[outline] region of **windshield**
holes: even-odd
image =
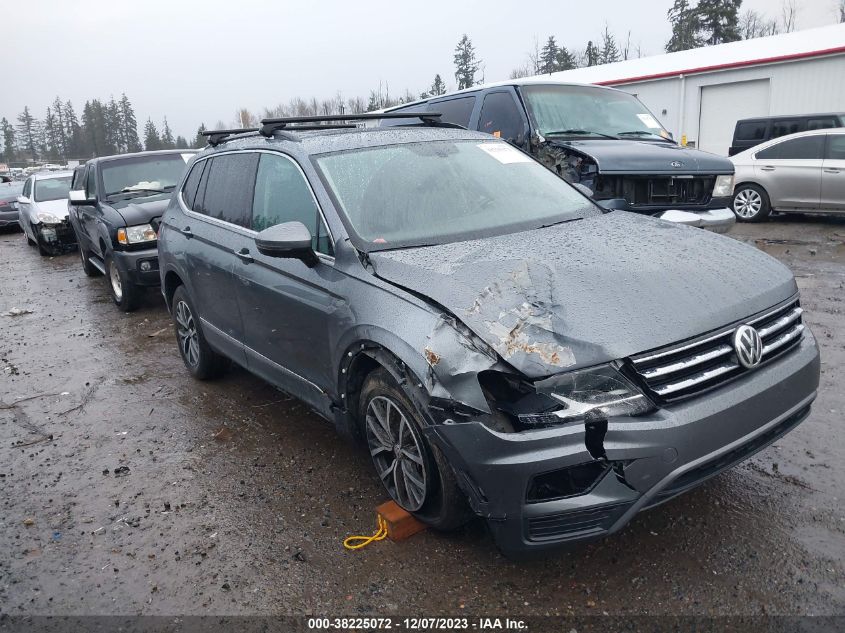
[[[143,156],[105,161],[102,165],[102,173],[103,185],[107,197],[118,193],[147,192],[164,192],[172,190],[179,181],[192,154],[166,154],[160,155]]]
[[[71,175],[66,177],[43,179],[39,179],[35,180],[34,189],[34,201],[39,202],[67,199],[71,181]]]
[[[521,92],[525,100],[534,125],[544,136],[602,137],[621,138],[670,139],[670,135],[637,98],[624,92],[589,86],[539,85],[522,87]]]
[[[520,151],[501,141],[462,140],[426,142],[376,147],[317,156],[316,162],[358,239],[360,248],[366,251],[445,243],[530,229],[602,213],[590,201],[553,173]]]

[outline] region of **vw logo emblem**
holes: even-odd
[[[684,163],[680,161],[674,161],[669,164],[674,168],[679,168],[683,167]]]
[[[757,366],[761,362],[763,347],[762,341],[756,329],[748,325],[741,325],[735,331],[733,338],[733,346],[740,364],[744,367],[749,369]]]

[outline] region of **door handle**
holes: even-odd
[[[763,171],[774,171],[775,169],[775,167],[771,166],[762,166],[760,169]]]
[[[825,168],[824,171],[825,173],[829,173],[833,174],[840,173],[840,171],[839,169],[831,168]]]
[[[246,248],[242,248],[239,250],[233,250],[234,254],[245,263],[249,263],[254,262],[254,258],[251,256],[250,251]]]
[[[193,234],[190,228],[191,227],[185,227],[184,229],[180,229],[179,232],[189,239],[193,237]]]

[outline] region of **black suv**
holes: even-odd
[[[564,83],[550,80],[524,79],[477,87],[389,109],[391,113],[425,110],[442,115],[442,121],[497,136],[528,153],[569,182],[585,186],[600,206],[655,216],[675,222],[725,233],[735,222],[731,206],[734,168],[729,160],[703,151],[678,145],[657,119],[635,96],[620,90],[599,86]],[[382,125],[405,123],[400,120],[388,119]]]
[[[845,127],[845,113],[820,113],[816,114],[790,115],[742,119],[737,121],[729,153],[730,157],[767,141],[787,135],[805,131]]]
[[[490,135],[441,127],[434,116],[422,115],[427,127],[303,131],[288,120],[266,120],[260,132],[209,134],[214,146],[198,155],[162,217],[159,245],[161,284],[184,365],[197,379],[216,377],[233,361],[301,399],[342,430],[362,438],[381,483],[397,503],[434,527],[451,528],[468,518],[467,507],[486,520],[503,550],[539,549],[618,531],[640,510],[670,499],[770,444],[807,417],[819,382],[819,348],[801,316],[795,281],[789,269],[756,248],[705,231],[602,208],[526,154]]]
[[[167,150],[96,158],[75,169],[68,200],[70,221],[76,236],[84,273],[90,276],[105,274],[111,296],[118,306],[128,312],[137,308],[145,286],[156,286],[159,282],[157,248],[157,234],[160,216],[166,207],[173,190],[185,171],[187,162],[196,153],[192,150]]]

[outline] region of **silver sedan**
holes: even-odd
[[[38,247],[40,254],[44,255],[55,254],[75,245],[76,241],[68,220],[68,195],[72,174],[68,172],[53,172],[32,175],[25,181],[22,193],[17,199],[19,211],[18,221],[30,244]]]
[[[810,131],[784,136],[757,146],[731,157],[736,169],[733,209],[739,221],[754,222],[763,221],[772,211],[806,213],[845,213],[845,128]]]

